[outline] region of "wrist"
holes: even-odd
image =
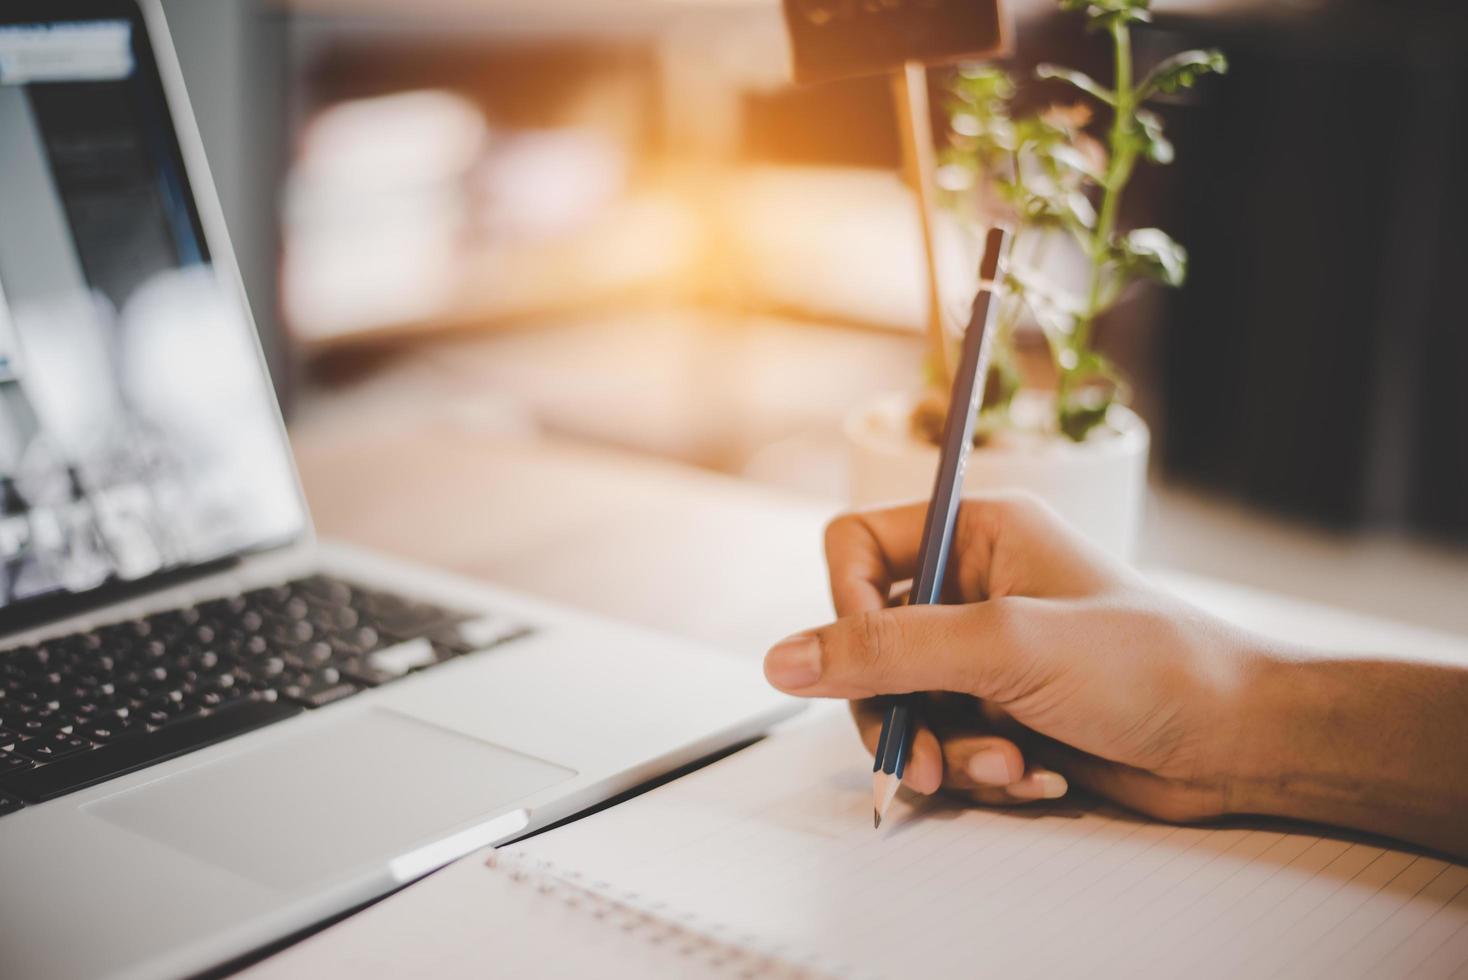
[[[1246,646],[1238,672],[1238,678],[1226,700],[1228,734],[1220,743],[1222,757],[1218,761],[1218,772],[1222,774],[1222,808],[1226,815],[1261,815],[1288,816],[1289,797],[1284,788],[1306,761],[1298,756],[1305,747],[1294,735],[1296,727],[1311,727],[1314,702],[1308,685],[1300,683],[1304,660],[1297,651],[1257,641]]]
[[[1461,747],[1468,744],[1468,671],[1459,664],[1392,658],[1330,657],[1300,649],[1257,645],[1231,662],[1233,683],[1225,685],[1212,770],[1217,776],[1219,810],[1224,814],[1271,816],[1347,827],[1406,840],[1458,855],[1468,855],[1468,780],[1462,776]]]
[[[1258,658],[1251,671],[1240,719],[1226,802],[1227,812],[1281,817],[1341,825],[1402,836],[1398,818],[1437,807],[1421,777],[1446,770],[1447,758],[1432,765],[1432,723],[1434,695],[1441,695],[1447,685],[1431,671],[1411,663],[1325,657],[1300,650],[1282,649]],[[1435,708],[1451,711],[1454,697]]]

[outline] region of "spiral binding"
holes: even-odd
[[[688,967],[709,974],[750,980],[768,978],[780,980],[858,980],[860,975],[844,965],[816,955],[804,955],[781,944],[765,942],[750,934],[735,935],[725,924],[709,921],[694,913],[671,909],[665,904],[628,891],[618,891],[609,882],[588,880],[578,872],[561,869],[553,863],[524,852],[492,851],[485,864],[504,873],[514,882],[532,886],[541,895],[572,908],[584,908],[590,916],[626,933],[643,935],[651,945],[668,947],[671,955],[687,959]]]

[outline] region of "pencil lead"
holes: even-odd
[[[879,811],[874,808],[873,813],[874,829],[878,829],[880,827],[881,819],[881,815]]]

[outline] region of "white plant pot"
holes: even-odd
[[[965,493],[1007,490],[1027,490],[1044,500],[1075,527],[1116,557],[1129,561],[1135,558],[1145,501],[1149,430],[1141,418],[1125,407],[1114,406],[1105,426],[1099,426],[1083,444],[1019,427],[1000,434],[970,454],[964,482]],[[850,499],[855,508],[903,500],[926,499],[931,495],[939,454],[937,447],[913,435],[910,422],[916,396],[892,393],[848,415],[845,428],[849,451]],[[1049,399],[1034,393],[1021,393],[1014,405],[1015,420],[1024,423],[1052,411]]]

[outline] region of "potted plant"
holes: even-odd
[[[1084,95],[1083,101],[1018,115],[1011,112],[1016,86],[1005,71],[983,65],[958,71],[948,109],[949,134],[938,175],[950,213],[977,232],[999,220],[1015,229],[996,326],[995,353],[965,481],[966,489],[1025,489],[1037,493],[1098,543],[1126,559],[1134,553],[1144,500],[1149,435],[1145,423],[1125,405],[1129,390],[1117,371],[1093,344],[1095,324],[1138,281],[1150,280],[1176,287],[1184,281],[1187,261],[1185,249],[1158,228],[1119,229],[1118,216],[1122,196],[1139,162],[1169,164],[1174,152],[1148,102],[1193,86],[1202,76],[1227,70],[1219,51],[1191,50],[1169,57],[1137,80],[1131,50],[1132,25],[1150,20],[1149,0],[1059,0],[1062,10],[1083,12],[1091,29],[1108,36],[1115,64],[1111,87],[1075,70],[1040,64],[1036,77],[1064,82]],[[848,418],[853,499],[859,505],[928,494],[936,465],[937,445],[952,379],[947,369],[959,337],[949,336],[931,345],[926,393],[887,396]],[[1016,368],[1015,332],[1026,318],[1040,326],[1050,355],[1053,381],[1048,390],[1025,387]],[[1097,107],[1107,121],[1103,138],[1091,135]],[[1081,273],[1067,282],[1054,269],[1067,264]]]

